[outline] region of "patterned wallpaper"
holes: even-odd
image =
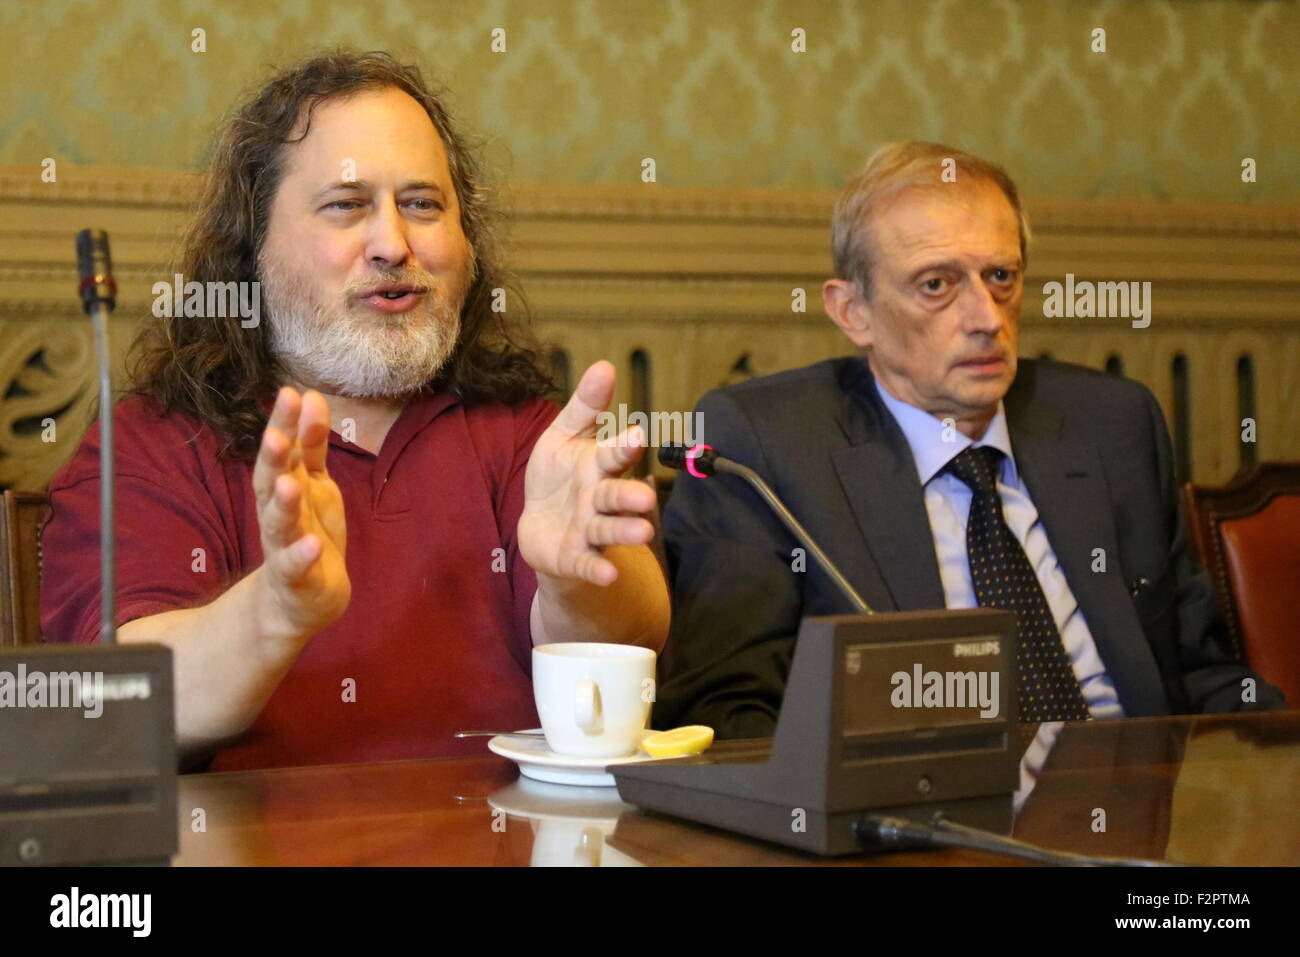
[[[344,3],[321,0],[45,0],[2,5],[0,27],[7,49],[0,61],[0,163],[37,164],[46,156],[74,163],[194,169],[220,115],[273,64],[287,62],[311,46],[338,43],[411,55],[450,87],[461,121],[488,140],[490,162],[501,176],[526,182],[637,183],[646,156],[655,159],[658,182],[678,186],[835,187],[879,142],[898,138],[936,139],[1003,161],[1030,196],[1170,198],[1258,202],[1300,202],[1300,56],[1300,5],[1276,0],[690,0],[388,0]],[[1242,158],[1257,162],[1257,183],[1242,183]],[[194,29],[203,29],[206,52],[192,52]],[[504,30],[504,53],[491,50],[497,28]]]

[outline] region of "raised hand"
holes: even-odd
[[[350,601],[351,587],[345,564],[346,524],[341,493],[325,468],[331,417],[327,402],[320,393],[309,389],[301,395],[288,385],[280,390],[262,439],[253,475],[264,562],[259,571],[257,611],[262,635],[301,640],[340,617]]]
[[[567,405],[539,438],[528,462],[525,484],[525,506],[517,529],[521,554],[543,581],[543,576],[609,586],[618,576],[618,569],[601,551],[608,545],[644,545],[653,538],[653,527],[647,519],[624,513],[646,513],[655,509],[655,491],[639,480],[618,478],[644,453],[645,435],[635,425],[614,438],[597,443],[597,416],[608,408],[614,392],[615,368],[603,359],[587,369]]]

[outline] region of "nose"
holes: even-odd
[[[368,262],[383,269],[399,266],[410,257],[411,252],[406,233],[406,223],[396,205],[394,197],[377,200],[366,231],[365,242],[365,255]]]
[[[980,333],[996,337],[1006,322],[1005,314],[982,277],[977,276],[974,281],[966,284],[967,288],[963,303],[963,323],[966,330],[971,333]]]

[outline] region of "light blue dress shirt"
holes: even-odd
[[[970,608],[978,605],[969,568],[966,534],[972,491],[960,478],[940,471],[952,458],[970,445],[989,445],[1004,453],[997,484],[1007,525],[1023,547],[1041,585],[1093,718],[1123,717],[1123,711],[1086,622],[1048,540],[1037,511],[1016,466],[1002,402],[981,440],[975,443],[956,428],[915,407],[893,397],[876,382],[876,389],[909,443],[923,491],[947,608]]]

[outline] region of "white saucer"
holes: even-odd
[[[499,735],[488,740],[488,747],[491,751],[516,763],[522,775],[534,780],[557,784],[591,787],[616,787],[614,776],[603,770],[609,766],[655,760],[642,750],[625,757],[579,757],[557,754],[550,749],[544,737],[532,738],[518,738]],[[657,732],[647,729],[642,732],[642,738]]]

